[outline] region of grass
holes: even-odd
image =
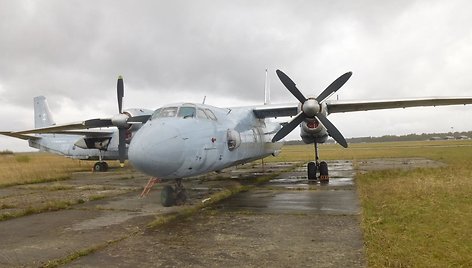
[[[367,259],[370,267],[470,267],[472,263],[472,237],[469,232],[472,228],[472,203],[470,197],[472,190],[472,147],[457,147],[453,148],[444,148],[440,152],[434,149],[424,154],[430,158],[446,162],[448,166],[435,169],[417,169],[409,171],[393,170],[371,172],[364,174],[359,174],[356,179],[363,209],[363,225]]]
[[[422,157],[447,163],[447,166],[433,169],[421,168],[410,170],[389,170],[373,171],[356,175],[357,186],[362,206],[362,223],[368,267],[472,267],[472,237],[469,232],[472,228],[472,140],[457,141],[396,142],[392,143],[352,144],[348,150],[335,145],[320,145],[321,159],[349,159],[358,164],[362,159],[383,158]],[[286,146],[278,158],[268,161],[307,161],[313,159],[313,149],[308,146]]]
[[[373,171],[357,175],[356,179],[362,207],[362,222],[367,260],[369,267],[472,267],[472,237],[469,232],[472,228],[472,140],[462,141],[439,141],[351,144],[349,149],[344,149],[337,145],[320,145],[321,158],[326,160],[337,159],[353,160],[355,165],[363,159],[382,158],[421,157],[444,162],[448,166],[432,169],[424,168],[409,170],[391,170]],[[75,171],[90,170],[93,164],[82,162],[48,154],[31,154],[19,161],[17,155],[0,154],[0,186],[56,180],[65,178]],[[279,156],[265,159],[266,162],[305,162],[313,159],[313,148],[308,145],[303,146],[285,146]],[[186,217],[206,206],[213,204],[238,192],[247,190],[247,186],[241,186],[213,195],[208,203],[198,205],[175,215],[169,215],[150,224],[150,227],[155,227],[176,219]],[[97,247],[74,253],[64,259],[53,261],[45,266],[56,266],[93,252],[107,245],[101,245]],[[66,208],[72,204],[50,204],[27,213],[38,213],[42,211]]]
[[[52,154],[46,153],[16,153],[14,154],[0,154],[0,187],[15,185],[44,182],[68,179],[73,172],[82,171],[90,171],[95,161],[85,161],[75,160]]]

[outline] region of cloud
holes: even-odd
[[[291,102],[295,100],[275,77],[274,69],[281,69],[291,76],[306,95],[317,95],[338,76],[347,71],[353,71],[353,77],[339,92],[340,99],[374,99],[429,96],[472,95],[472,78],[469,74],[472,57],[472,35],[470,9],[472,4],[467,1],[253,1],[121,1],[101,0],[92,2],[49,0],[39,2],[8,0],[0,2],[0,105],[7,105],[23,123],[17,125],[7,120],[1,128],[28,127],[32,98],[38,95],[47,96],[53,110],[57,112],[56,121],[64,122],[90,115],[109,115],[116,112],[116,77],[123,74],[125,80],[125,106],[155,108],[168,102],[189,101],[200,102],[206,94],[208,103],[220,106],[251,103],[260,104],[263,99],[265,68],[271,69],[272,102]],[[400,124],[394,129],[387,126],[366,125],[352,135],[370,135],[369,128],[385,129],[381,134],[415,131],[411,126]],[[442,107],[440,114],[450,114],[442,120],[450,120],[457,111]],[[367,115],[377,119],[379,115],[394,118],[396,114],[391,111]],[[437,131],[437,124],[431,122],[422,130]],[[472,125],[467,120],[455,123],[470,129]],[[433,115],[436,110],[426,110]]]

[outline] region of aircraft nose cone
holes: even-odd
[[[162,179],[170,178],[182,165],[182,159],[183,151],[182,149],[183,141],[178,130],[172,126],[155,124],[153,125],[144,127],[137,132],[131,141],[128,152],[128,157],[132,165],[137,169],[149,175]]]

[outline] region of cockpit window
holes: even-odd
[[[212,120],[217,121],[217,118],[216,117],[212,111],[208,109],[206,109],[204,110],[207,116]]]
[[[210,119],[208,117],[202,109],[197,109],[197,117],[200,119],[208,119],[206,120]]]
[[[175,117],[177,113],[177,107],[164,107],[166,108],[161,108],[161,110],[158,116],[159,118],[168,117]]]
[[[178,114],[179,117],[187,118],[190,117],[195,117],[196,113],[196,111],[195,107],[188,107],[182,106],[184,107],[180,107]]]
[[[159,116],[161,109],[160,107],[159,109],[155,110],[152,115],[150,119],[151,120],[159,117]]]

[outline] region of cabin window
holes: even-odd
[[[197,117],[200,119],[209,119],[208,117],[202,109],[197,109]]]
[[[158,116],[159,118],[168,117],[175,117],[177,113],[177,107],[167,107],[165,108],[161,108],[161,110]]]
[[[185,107],[180,107],[178,114],[179,117],[187,118],[191,117],[195,117],[196,113],[196,111],[195,107],[187,107],[183,106]]]
[[[206,109],[204,110],[207,116],[212,120],[217,121],[217,119],[213,112],[209,109]]]

